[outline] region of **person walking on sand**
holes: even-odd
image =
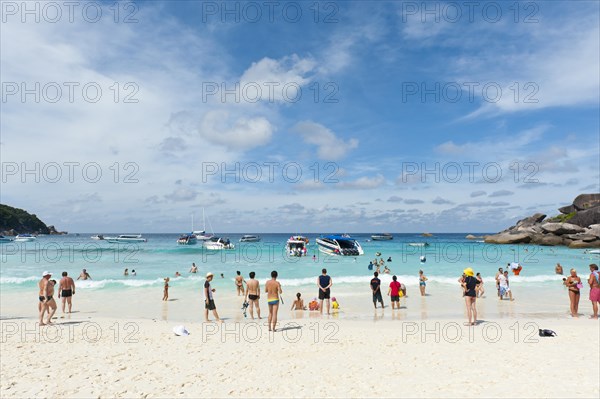
[[[425,296],[426,282],[428,280],[426,276],[424,274],[422,270],[419,270],[419,287],[421,294],[421,296]]]
[[[598,319],[598,314],[600,299],[600,276],[598,270],[598,266],[595,264],[590,264],[589,267],[591,273],[588,279],[588,283],[590,286],[590,291],[589,298],[592,303],[593,311],[593,315],[589,318]]]
[[[501,297],[500,292],[500,285],[499,276],[502,275],[503,275],[503,268],[499,268],[498,271],[495,276],[495,280],[496,284],[497,292],[498,297]]]
[[[479,272],[476,274],[476,278],[479,282],[479,284],[477,290],[477,297],[482,297],[484,293],[485,292],[483,287],[484,283],[480,273]]]
[[[331,277],[327,275],[327,271],[324,267],[322,270],[322,275],[319,276],[317,280],[317,285],[319,289],[318,297],[320,301],[320,313],[323,314],[323,301],[326,301],[327,310],[327,314],[330,315],[330,289],[333,283]]]
[[[52,298],[50,292],[49,281],[51,277],[51,273],[45,271],[42,275],[42,279],[38,282],[39,294],[39,302],[38,306],[39,314],[39,322],[40,326],[45,325],[43,318],[45,314],[48,309],[48,303]]]
[[[392,309],[398,308],[399,310],[400,306],[399,299],[400,298],[399,293],[401,286],[401,285],[397,280],[397,276],[393,274],[392,279],[394,281],[390,282],[390,283],[387,295],[391,297],[391,303]]]
[[[464,277],[462,285],[464,290],[464,295],[468,321],[465,325],[474,326],[477,322],[476,297],[476,293],[479,282],[474,276],[473,268],[466,268],[463,272],[465,277]]]
[[[210,284],[214,277],[213,273],[209,272],[208,271],[204,285],[205,309],[205,321],[209,323],[209,311],[213,311],[212,312],[217,322],[222,322],[218,315],[214,301],[213,294],[217,289],[212,288]]]
[[[370,286],[372,291],[373,301],[375,309],[378,307],[376,306],[377,302],[381,302],[381,307],[384,308],[385,307],[383,301],[382,295],[381,292],[381,282],[379,278],[378,277],[379,273],[377,271],[375,272],[374,273],[374,277],[370,282]]]
[[[242,276],[240,271],[236,271],[235,283],[237,291],[237,295],[240,296],[244,296],[245,291],[244,289],[244,285],[246,282]]]
[[[196,265],[194,264],[196,263],[192,263],[192,267],[191,267],[189,272],[192,273],[196,274],[198,270]]]
[[[68,273],[65,270],[62,274],[62,278],[59,282],[58,292],[58,296],[59,300],[62,296],[62,312],[64,315],[65,311],[66,304],[68,304],[68,313],[72,313],[72,296],[75,295],[75,285],[73,279],[70,277],[68,277]]]
[[[48,317],[46,323],[48,325],[53,324],[51,320],[57,310],[57,305],[55,299],[53,298],[55,285],[56,285],[57,281],[53,279],[48,281],[48,290],[49,298],[50,298],[47,302],[47,307]]]
[[[82,279],[83,280],[92,279],[90,275],[89,274],[86,269],[83,269],[81,273],[77,279],[78,280]]]
[[[165,278],[164,279],[164,285],[163,296],[162,300],[164,301],[168,301],[168,297],[169,283],[170,279],[171,278],[167,277]]]
[[[282,289],[280,283],[276,280],[278,276],[277,271],[271,271],[271,280],[267,281],[265,285],[265,292],[267,293],[267,297],[269,309],[268,326],[269,331],[276,332],[277,316],[278,310],[279,308],[280,296],[282,293]]]
[[[581,279],[577,275],[576,270],[572,268],[570,271],[570,275],[566,280],[565,284],[568,289],[569,296],[570,302],[570,311],[572,317],[578,317],[578,308],[580,297],[580,290],[582,287]]]
[[[254,306],[256,308],[258,319],[261,319],[260,312],[259,302],[260,296],[260,285],[259,281],[255,279],[255,272],[253,271],[249,273],[250,279],[246,283],[247,288],[246,293],[245,301],[249,302],[249,308],[250,314],[252,319],[254,319]]]

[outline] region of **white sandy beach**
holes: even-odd
[[[145,290],[110,293],[80,291],[75,299],[75,313],[65,318],[57,318],[55,326],[36,328],[35,303],[26,303],[16,294],[2,296],[2,324],[0,397],[406,397],[502,397],[509,391],[511,397],[599,397],[600,332],[598,321],[588,319],[591,309],[590,302],[582,294],[579,319],[568,317],[566,296],[550,294],[545,304],[534,298],[537,293],[515,292],[516,302],[498,301],[494,295],[479,300],[481,325],[466,328],[461,297],[448,287],[423,298],[410,291],[400,310],[384,309],[372,310],[369,295],[341,295],[342,311],[331,316],[321,316],[314,312],[290,312],[288,300],[280,311],[280,331],[269,335],[266,325],[242,316],[237,305],[242,301],[230,293],[219,293],[217,305],[225,324],[202,323],[201,303],[197,293],[172,294],[172,300],[165,304]],[[538,328],[548,328],[558,332],[558,337],[540,338],[537,333]],[[184,323],[190,336],[175,336],[171,329]]]

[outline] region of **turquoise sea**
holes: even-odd
[[[199,287],[206,272],[211,271],[216,275],[214,286],[230,286],[237,270],[245,277],[253,270],[261,281],[267,280],[272,270],[277,270],[281,283],[287,287],[313,285],[322,268],[327,268],[336,285],[367,284],[373,272],[366,267],[379,251],[384,261],[391,257],[393,261],[385,263],[399,279],[408,286],[418,284],[417,276],[419,269],[423,269],[431,284],[455,284],[463,269],[470,266],[486,280],[492,279],[499,267],[505,267],[510,262],[520,262],[524,268],[520,276],[513,276],[511,281],[535,286],[554,285],[563,278],[553,272],[556,263],[560,261],[566,273],[573,266],[586,276],[589,263],[600,261],[600,255],[589,254],[586,250],[560,247],[543,247],[532,245],[494,245],[465,239],[467,233],[453,234],[436,234],[432,237],[423,237],[419,234],[394,234],[393,241],[370,241],[370,233],[351,235],[362,244],[365,255],[354,258],[328,256],[319,252],[315,240],[320,234],[302,234],[310,239],[308,256],[300,258],[286,256],[284,248],[286,241],[292,234],[259,234],[263,240],[257,243],[238,243],[241,234],[220,234],[235,243],[236,249],[223,251],[207,251],[201,244],[190,246],[177,245],[178,234],[143,234],[149,241],[139,244],[120,245],[90,239],[91,233],[60,236],[39,236],[36,242],[20,243],[5,243],[0,246],[0,288],[1,292],[34,291],[43,271],[48,270],[58,279],[64,270],[75,279],[84,267],[91,274],[92,280],[76,282],[80,289],[124,290],[134,287],[157,287],[163,284],[163,277],[171,277],[171,284],[192,289]],[[195,275],[188,273],[193,261],[198,267],[199,273]],[[413,247],[408,243],[429,242],[428,247]],[[124,268],[136,271],[136,276],[123,276]],[[421,255],[426,257],[426,263],[419,262]],[[175,272],[180,272],[183,277],[175,278]],[[392,276],[383,276],[384,282]]]

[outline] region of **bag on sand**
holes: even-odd
[[[539,336],[544,337],[553,337],[558,335],[553,331],[548,329],[539,329]]]

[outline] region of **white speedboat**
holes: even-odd
[[[95,235],[91,236],[91,239],[96,240],[104,240],[104,236],[100,234]]]
[[[105,237],[104,240],[110,243],[138,243],[147,242],[147,238],[143,238],[141,234],[135,235],[131,235],[123,234],[125,235],[120,235],[116,237]]]
[[[196,245],[198,240],[197,241],[197,237],[193,234],[185,234],[180,236],[177,240],[177,244],[180,245]]]
[[[234,249],[235,247],[234,246],[228,238],[222,237],[214,237],[214,236],[209,240],[204,242],[203,244],[206,249],[211,250],[225,250]]]
[[[309,244],[309,239],[305,237],[300,235],[296,235],[291,237],[287,240],[285,250],[286,248],[286,253],[290,256],[306,256],[308,252],[307,247]]]
[[[12,242],[13,240],[12,238],[6,237],[2,235],[0,235],[0,243]]]
[[[316,239],[316,243],[317,243],[321,252],[332,255],[345,256],[356,256],[363,255],[364,251],[358,241],[351,237],[346,237],[339,235],[327,235]]]
[[[420,242],[418,243],[411,243],[407,244],[410,246],[417,247],[426,247],[430,245],[429,243],[425,242]]]
[[[20,234],[16,236],[14,240],[16,242],[26,242],[35,241],[36,239],[36,237],[30,234]]]
[[[591,250],[586,253],[592,254],[596,254],[600,255],[600,250]]]
[[[261,239],[260,236],[256,235],[244,235],[240,238],[239,242],[260,242]]]
[[[387,233],[382,233],[378,234],[375,234],[371,235],[371,239],[374,241],[382,241],[393,240],[393,236],[391,234]]]

